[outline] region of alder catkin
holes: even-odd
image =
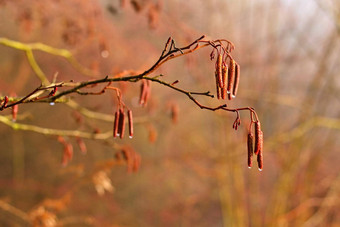
[[[257,159],[259,171],[262,171],[263,169],[263,151],[261,150],[257,156]]]
[[[223,61],[222,56],[223,55],[219,54],[216,62],[216,70],[218,82],[219,87],[221,88],[223,87],[222,72],[222,63]]]
[[[83,140],[79,137],[77,137],[76,140],[82,154],[86,154],[87,153],[87,149],[85,144]]]
[[[134,159],[133,161],[132,170],[133,172],[137,172],[139,170],[141,163],[141,156],[137,153],[135,151],[134,155]]]
[[[222,99],[226,99],[227,91],[228,75],[228,67],[225,65],[223,65],[222,68],[222,77],[223,87],[221,89],[221,95]]]
[[[12,121],[15,122],[17,118],[18,108],[19,106],[18,105],[14,105],[13,107],[12,105]]]
[[[113,136],[114,138],[118,136],[119,119],[119,111],[116,111],[115,114],[113,126]]]
[[[261,125],[259,121],[258,121],[256,122],[255,123],[255,152],[254,152],[257,156],[258,167],[261,172],[263,168],[263,133],[261,129]]]
[[[68,157],[66,151],[65,153],[65,149],[64,148],[63,157],[62,155],[62,160],[61,164],[62,166],[66,166],[68,162]]]
[[[221,90],[219,86],[218,78],[218,74],[219,73],[215,72],[215,76],[216,88],[216,94],[218,99],[222,98],[221,97]]]
[[[63,140],[64,149],[63,153],[62,162],[62,166],[66,166],[67,165],[69,161],[71,161],[73,157],[73,146],[69,143],[65,143],[67,142]],[[62,141],[61,139],[60,141]]]
[[[150,143],[155,143],[157,139],[157,132],[154,126],[150,124],[148,127],[148,139]]]
[[[118,132],[119,136],[121,137],[119,138],[123,138],[125,129],[125,117],[124,110],[122,109],[120,109],[119,114]]]
[[[252,166],[252,157],[254,152],[253,143],[254,136],[253,136],[252,132],[249,132],[248,135],[247,140],[248,156],[248,167],[251,168]]]
[[[228,72],[228,81],[227,92],[228,94],[232,94],[234,85],[235,69],[236,65],[234,60],[232,59],[230,59],[230,64]]]
[[[133,165],[134,159],[134,151],[132,151],[130,147],[124,147],[121,152],[125,161],[126,161],[127,167],[127,172],[132,172]]]
[[[130,110],[127,111],[128,115],[128,119],[129,131],[129,138],[132,138],[133,136],[134,131],[133,126],[133,120],[132,111]]]
[[[226,88],[227,88],[228,84],[228,67],[225,63],[222,68],[222,73],[223,87]]]
[[[139,103],[140,105],[144,105],[146,92],[146,84],[145,80],[143,80],[141,81],[140,96]]]
[[[146,104],[150,96],[151,90],[151,82],[148,80],[142,80],[140,96],[139,104],[143,106],[146,106]]]
[[[240,78],[240,68],[239,64],[236,63],[235,70],[234,84],[233,88],[232,97],[235,98],[237,94],[239,84]]]
[[[146,105],[147,101],[148,101],[151,94],[151,82],[148,80],[146,80],[146,91],[144,101],[144,106]]]
[[[72,144],[68,143],[65,148],[66,153],[67,151],[67,156],[69,160],[72,160],[73,156],[73,148]]]
[[[258,155],[261,150],[262,152],[263,142],[263,132],[261,130],[261,125],[259,121],[258,121],[256,122],[255,123],[255,154]]]

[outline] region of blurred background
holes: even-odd
[[[230,112],[201,110],[187,97],[159,84],[152,84],[151,98],[145,109],[137,105],[140,83],[115,83],[123,92],[123,102],[134,111],[135,122],[135,135],[133,139],[84,140],[88,153],[82,154],[75,138],[64,138],[74,146],[74,157],[65,168],[61,164],[63,148],[57,137],[13,129],[0,122],[0,226],[156,226],[339,226],[340,190],[340,87],[339,72],[340,2],[336,0],[228,1],[216,0],[208,1],[122,0],[82,1],[50,0],[46,1],[30,0],[0,0],[0,37],[24,43],[40,42],[56,48],[68,50],[81,65],[72,64],[64,57],[42,51],[33,51],[36,62],[50,82],[58,71],[57,81],[83,81],[115,74],[125,70],[144,71],[156,62],[169,36],[173,37],[177,46],[185,46],[204,34],[209,39],[228,39],[236,45],[233,56],[242,68],[238,98],[226,102],[232,108],[250,106],[255,108],[261,121],[264,134],[264,169],[261,173],[255,168],[247,169],[246,130],[250,114],[241,112],[242,125],[237,132],[231,128],[236,115]],[[99,117],[89,117],[73,105],[24,104],[19,106],[18,123],[34,125],[46,128],[103,132],[112,130],[113,115],[117,104],[113,92],[97,96],[72,95],[74,101]],[[204,48],[193,53],[168,62],[155,72],[165,75],[162,79],[169,82],[180,80],[178,87],[191,91],[215,91],[214,64],[209,57],[211,49]],[[26,52],[0,43],[0,95],[25,96],[41,83]],[[128,173],[126,164],[115,161],[115,154],[123,149],[129,149],[141,155],[142,163],[138,172]],[[206,97],[197,97],[202,104],[214,107],[224,102]],[[1,116],[10,116],[10,110],[3,110]]]

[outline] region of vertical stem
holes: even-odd
[[[50,83],[43,72],[38,64],[35,59],[33,53],[31,49],[27,49],[26,51],[26,55],[29,62],[33,70],[41,81],[43,85],[47,85],[50,84]]]

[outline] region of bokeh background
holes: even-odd
[[[137,106],[140,83],[118,83],[113,85],[122,89],[124,102],[133,110],[136,121],[134,139],[83,140],[87,147],[86,155],[81,154],[74,138],[66,138],[74,147],[74,159],[64,168],[61,164],[63,146],[57,141],[57,137],[13,129],[0,123],[0,226],[173,226],[339,226],[340,192],[340,87],[339,72],[340,2],[335,0],[260,1],[134,0],[71,1],[61,0],[18,0],[14,1],[0,0],[0,37],[26,43],[40,42],[56,48],[67,49],[89,71],[82,71],[74,67],[62,57],[36,50],[33,55],[50,82],[58,71],[57,81],[80,81],[112,75],[125,70],[144,71],[157,60],[169,36],[173,37],[177,46],[184,46],[204,34],[209,39],[226,38],[236,45],[233,55],[242,68],[238,98],[228,102],[229,107],[253,106],[259,115],[264,133],[264,169],[261,173],[255,168],[247,169],[246,132],[248,113],[241,113],[242,124],[238,132],[231,129],[235,117],[233,113],[201,110],[185,96],[158,84],[152,84],[152,96],[146,108]],[[60,104],[52,106],[44,103],[20,105],[18,122],[48,128],[107,132],[111,130],[116,101],[111,93],[98,96],[72,96],[77,103],[96,113],[104,114],[102,119],[88,118],[71,106]],[[179,87],[192,91],[214,91],[214,62],[210,62],[208,47],[194,53],[168,62],[154,73],[162,73],[167,82],[180,80]],[[0,43],[0,96],[15,94],[23,96],[38,86],[40,82],[30,64],[24,51],[9,47]],[[126,145],[142,156],[142,165],[137,173],[127,173],[125,164],[115,164],[114,155]],[[208,106],[217,106],[223,102],[206,97],[199,97],[199,101]],[[178,108],[177,123],[171,117],[171,111]],[[1,115],[10,115],[10,110],[4,110]]]

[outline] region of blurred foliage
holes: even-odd
[[[58,80],[79,80],[98,78],[125,70],[143,71],[157,60],[168,37],[172,36],[179,43],[187,43],[206,33],[208,37],[230,39],[236,46],[234,54],[242,68],[242,72],[238,98],[229,102],[228,106],[253,106],[261,118],[265,141],[265,166],[262,172],[247,168],[246,155],[245,126],[236,132],[232,130],[233,114],[200,110],[187,97],[153,83],[152,97],[146,109],[137,105],[139,84],[122,82],[118,85],[124,92],[124,102],[132,107],[137,120],[134,139],[113,140],[109,143],[93,140],[84,140],[87,147],[86,156],[81,153],[75,140],[70,138],[75,153],[72,161],[65,167],[61,166],[63,146],[53,137],[30,132],[15,131],[0,123],[1,144],[0,163],[0,226],[26,226],[29,222],[35,226],[339,226],[340,190],[339,146],[340,142],[340,91],[339,68],[340,5],[336,0],[260,1],[200,1],[106,0],[100,1],[32,0],[0,1],[0,36],[25,43],[41,42],[56,48],[68,50],[86,71],[80,70],[62,57],[38,51],[34,52],[36,61],[49,80],[58,72]],[[77,120],[77,113],[69,106],[43,104],[21,105],[19,112],[20,122],[49,128],[74,130],[78,128],[112,130],[112,122],[89,119],[81,126]],[[179,87],[199,91],[214,90],[213,67],[207,49],[170,62],[157,71],[165,75],[167,81],[180,80]],[[0,44],[0,95],[14,93],[23,96],[41,84],[24,52]],[[108,93],[100,96],[73,97],[77,102],[90,110],[112,116],[116,102]],[[115,154],[127,146],[142,156],[142,165],[138,173],[127,173],[125,164],[113,162]],[[178,113],[177,124],[171,120],[171,106],[175,103]],[[216,100],[202,98],[201,102],[214,106],[220,103]],[[10,115],[6,109],[1,115]]]

